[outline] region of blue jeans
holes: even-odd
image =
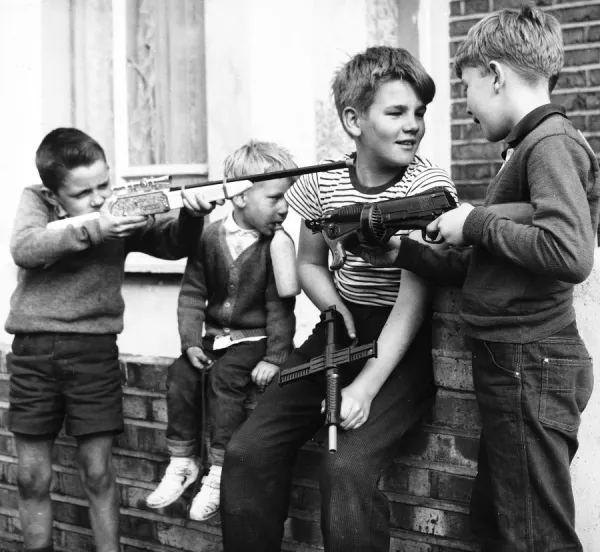
[[[478,468],[471,501],[471,516],[473,531],[481,538],[482,552],[526,552],[581,551],[582,547],[575,531],[575,512],[569,467],[578,447],[577,435],[581,415],[591,395],[593,384],[592,361],[574,323],[551,336],[532,343],[514,344],[472,340],[474,386],[482,420],[482,427]]]
[[[203,412],[210,426],[210,441],[209,460],[211,464],[222,465],[225,448],[232,435],[245,420],[247,416],[245,404],[252,387],[251,372],[266,353],[266,340],[242,342],[221,350],[212,351],[212,339],[203,339],[203,351],[214,362],[206,374],[192,366],[185,353],[169,367],[167,381],[167,406],[168,420],[166,434],[167,446],[171,456],[190,457],[197,454],[198,435],[202,424]]]
[[[357,429],[339,432],[337,453],[330,454],[324,446],[320,469],[321,527],[325,549],[331,552],[389,552],[389,502],[377,485],[381,474],[392,462],[401,438],[430,406],[435,393],[432,376],[431,359],[430,325],[425,323],[400,363],[388,378],[373,401],[367,423]],[[233,437],[226,450],[221,486],[221,511],[224,549],[228,552],[279,552],[288,509],[293,467],[298,449],[325,423],[320,404],[325,396],[325,375],[320,372],[280,387],[276,381],[269,386],[246,422]],[[391,309],[348,305],[352,312],[361,344],[377,339]],[[283,367],[295,366],[323,353],[326,342],[325,326],[321,322],[302,346],[294,351]],[[363,358],[339,369],[341,386],[349,384],[361,370],[365,362]]]

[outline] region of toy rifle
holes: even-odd
[[[331,306],[320,314],[321,322],[327,324],[325,353],[303,364],[281,370],[279,377],[279,384],[283,385],[301,378],[320,372],[325,371],[326,385],[326,417],[325,424],[328,428],[328,439],[329,451],[333,453],[337,450],[337,429],[340,423],[341,392],[338,369],[344,365],[359,359],[377,357],[377,341],[361,346],[355,346],[356,341],[346,348],[339,348],[339,332],[345,328],[341,314],[336,310],[335,306]]]
[[[315,233],[321,232],[333,255],[333,259],[330,268],[335,271],[343,266],[346,256],[343,244],[355,239],[358,243],[370,246],[383,246],[398,230],[421,230],[424,241],[431,243],[440,243],[444,240],[427,235],[426,228],[430,223],[444,213],[457,207],[455,199],[447,189],[440,187],[435,187],[424,193],[403,198],[370,203],[359,203],[347,205],[327,212],[322,218],[305,221],[305,225]],[[506,203],[486,207],[496,214],[507,217],[516,222],[527,224],[531,224],[533,209],[531,205],[526,203]]]
[[[255,182],[287,178],[292,178],[311,173],[324,172],[344,168],[348,168],[353,165],[353,161],[349,159],[344,161],[308,166],[285,170],[262,173],[227,179],[194,183],[181,187],[172,185],[172,177],[168,175],[154,178],[147,178],[130,182],[125,185],[113,188],[113,195],[109,200],[108,212],[116,216],[147,215],[163,213],[183,206],[181,194],[181,189],[202,188],[202,196],[206,201],[213,202],[231,198],[242,193],[251,187]],[[77,226],[87,220],[91,220],[100,217],[99,211],[75,217],[70,217],[48,223],[48,228],[63,228],[69,225]]]

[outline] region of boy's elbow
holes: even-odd
[[[593,258],[589,259],[582,260],[574,265],[569,271],[565,271],[565,273],[561,279],[563,281],[574,284],[579,284],[585,281],[591,273],[593,268]]]

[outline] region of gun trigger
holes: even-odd
[[[425,228],[421,228],[423,240],[427,243],[434,244],[440,244],[444,242],[445,241],[443,237],[439,234],[439,232],[432,233],[428,233]],[[439,235],[439,239],[435,239],[438,237]]]

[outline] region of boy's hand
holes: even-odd
[[[380,246],[372,246],[362,243],[353,243],[347,248],[345,243],[343,247],[352,253],[360,257],[366,262],[376,267],[387,267],[392,266],[398,255],[401,244],[401,239],[397,236],[392,236],[388,242]]]
[[[215,208],[216,204],[221,205],[225,202],[222,200],[212,203],[204,199],[202,195],[201,189],[182,190],[181,192],[183,204],[187,211],[193,216],[198,216],[196,217],[204,216],[209,213]]]
[[[195,346],[190,347],[186,350],[186,354],[191,364],[197,369],[202,370],[209,368],[212,362],[206,355],[201,347]]]
[[[262,390],[271,382],[273,378],[279,371],[279,367],[275,365],[265,361],[260,361],[253,370],[251,374],[252,381]]]
[[[102,236],[106,239],[124,238],[130,235],[137,230],[144,227],[148,223],[149,217],[142,215],[120,216],[115,216],[106,211],[100,211],[99,223]]]
[[[431,237],[435,236],[439,233],[449,245],[460,246],[464,244],[463,229],[466,218],[474,207],[466,203],[462,203],[458,208],[450,210],[443,214],[427,226],[426,232]]]
[[[363,392],[351,384],[341,390],[341,399],[340,412],[341,428],[345,430],[356,429],[364,424],[368,420],[372,399]],[[325,399],[322,403],[321,413],[325,413]]]

